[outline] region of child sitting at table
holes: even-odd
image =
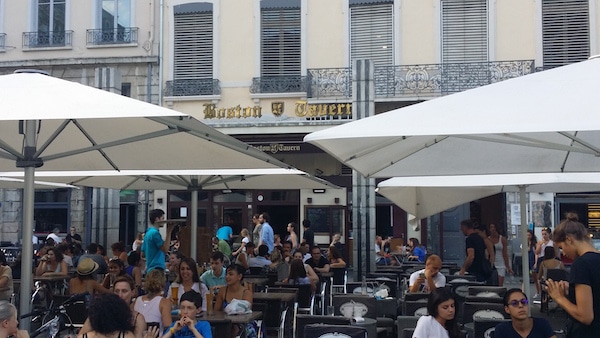
[[[201,311],[202,307],[203,298],[200,293],[191,290],[186,292],[181,296],[179,309],[180,311],[180,319],[172,323],[170,327],[164,333],[163,338],[181,338],[185,337],[208,338],[212,338],[212,333],[210,325],[207,321],[200,321],[195,319],[196,315]]]

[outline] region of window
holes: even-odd
[[[270,0],[261,0],[261,21],[260,70],[261,74],[260,83],[252,86],[258,86],[260,92],[294,92],[305,91],[302,81],[301,72],[301,13],[299,0],[286,0],[282,1]]]
[[[70,223],[70,208],[69,204],[71,191],[68,189],[56,189],[54,190],[36,190],[35,195],[34,220],[35,218],[35,232],[41,232],[45,233],[50,232],[56,227],[60,229],[60,232],[68,232],[67,228]]]
[[[300,75],[301,71],[301,60],[300,51],[301,47],[300,36],[300,5],[299,1],[282,1],[280,6],[275,1],[261,1],[261,76],[277,76]]]
[[[356,59],[369,59],[373,62],[375,66],[393,66],[393,2],[387,3],[380,3],[383,1],[378,1],[371,3],[364,1],[350,1],[350,49],[351,67]]]
[[[333,206],[311,207],[306,206],[306,219],[310,220],[311,224],[311,229],[316,233],[327,233],[331,236],[335,233],[343,233],[345,218],[345,209],[342,207]]]
[[[542,0],[542,24],[543,46],[543,64],[544,68],[551,68],[586,60],[590,55],[589,3],[584,0]]]
[[[129,43],[137,41],[137,36],[133,40],[132,29],[132,9],[131,0],[100,0],[98,1],[100,8],[100,20],[99,29],[96,35],[98,35],[94,42],[98,43],[101,42],[107,43],[111,42],[122,43]],[[137,29],[135,30],[135,35],[137,35]]]
[[[66,14],[66,0],[37,0],[37,20],[36,24],[37,30],[36,43],[33,45],[58,46],[70,45],[70,37],[66,36],[65,22]]]
[[[174,6],[174,66],[173,81],[166,86],[172,90],[169,94],[177,96],[182,95],[216,95],[213,83],[213,3],[188,3],[188,4]]]
[[[483,62],[488,61],[488,26],[487,13],[488,9],[487,0],[442,0],[442,63],[448,63],[471,62]]]

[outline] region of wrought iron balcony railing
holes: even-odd
[[[250,89],[250,93],[282,93],[303,92],[307,92],[307,77],[298,75],[296,76],[275,76],[259,77],[253,78],[252,85]]]
[[[177,80],[167,81],[164,92],[165,96],[190,96],[213,95],[220,95],[221,91],[220,84],[218,79],[175,79]]]
[[[41,32],[23,32],[23,48],[32,48],[55,47],[67,47],[72,46],[72,41],[73,31],[53,31],[45,32],[39,31]]]
[[[5,44],[6,38],[6,34],[4,33],[0,33],[0,50],[4,50],[6,45]]]
[[[138,42],[138,27],[125,27],[127,28],[107,29],[87,29],[87,45],[98,45],[121,44],[129,44]]]
[[[513,61],[469,63],[454,63],[415,65],[385,66],[375,67],[374,75],[375,79],[375,93],[377,98],[431,98],[459,92],[535,72],[534,60],[517,60]],[[308,69],[309,79],[309,89],[306,96],[313,99],[342,98],[350,98],[352,94],[352,74],[350,68],[324,68],[322,69]]]

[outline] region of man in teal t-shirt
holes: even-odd
[[[147,229],[142,246],[142,251],[146,259],[146,273],[147,273],[154,269],[159,269],[166,270],[165,259],[165,254],[168,250],[172,230],[174,225],[170,223],[167,227],[166,236],[168,240],[164,241],[158,229],[164,224],[165,215],[164,211],[160,209],[155,209],[150,211],[149,215],[149,219],[151,226]]]

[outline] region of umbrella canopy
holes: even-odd
[[[265,169],[216,169],[194,170],[127,170],[117,171],[113,170],[97,171],[36,171],[36,177],[56,182],[68,183],[73,185],[119,189],[133,189],[137,190],[156,189],[164,190],[185,189],[218,190],[233,189],[240,190],[263,189],[337,189],[338,187],[324,180],[313,177],[302,171],[296,169],[278,168],[267,168]],[[5,172],[0,175],[11,177],[23,177],[23,172]]]
[[[0,155],[0,171],[14,170],[15,166],[24,169],[23,220],[23,249],[21,294],[26,295],[31,291],[32,246],[34,194],[33,185],[36,168],[43,166],[44,170],[108,170],[145,169],[288,168],[286,164],[240,141],[221,133],[182,113],[87,86],[32,72],[20,72],[15,74],[0,76]],[[25,314],[31,308],[27,297],[21,297],[20,311]],[[29,320],[22,320],[22,328],[29,329]]]
[[[553,172],[592,172],[600,169],[600,122],[597,112],[600,101],[597,91],[600,86],[600,58],[595,58],[582,62],[504,81],[431,100],[349,123],[308,134],[304,140],[321,148],[344,163],[368,177],[524,173]]]
[[[527,192],[552,192],[556,193],[600,191],[600,175],[596,173],[540,173],[536,174],[473,175],[441,176],[397,177],[383,181],[378,184],[377,192],[387,198],[418,219],[422,219],[456,206],[477,199],[504,192],[518,192],[520,186],[524,186]]]
[[[529,173],[594,172],[600,168],[600,119],[596,118],[600,99],[596,91],[600,86],[600,58],[591,58],[589,60],[492,84],[424,102],[309,134],[304,140],[316,145],[365,176],[372,177]],[[521,235],[523,255],[523,267],[527,266],[527,231],[525,210],[521,208]],[[524,271],[524,286],[529,289],[528,274]],[[525,188],[520,188],[521,199],[525,199]]]
[[[0,176],[0,188],[9,189],[23,189],[24,185],[24,180],[19,178],[11,177],[4,177]],[[51,182],[36,180],[34,183],[34,189],[45,189],[66,188],[79,188],[73,185],[62,183]]]

